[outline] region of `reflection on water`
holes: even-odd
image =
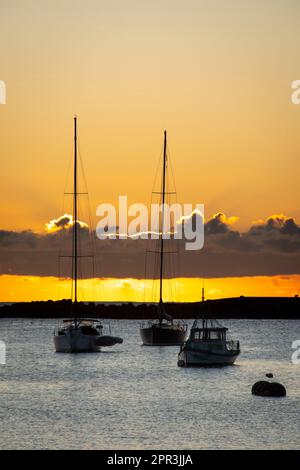
[[[224,322],[241,342],[242,352],[235,366],[223,368],[185,369],[176,367],[178,347],[145,348],[141,346],[138,321],[119,321],[111,322],[113,333],[124,337],[124,343],[102,353],[70,355],[54,353],[52,334],[57,321],[49,320],[2,320],[0,322],[0,339],[7,343],[7,364],[0,367],[0,416],[1,422],[0,447],[4,449],[11,448],[149,449],[276,448],[300,448],[299,429],[300,366],[291,364],[292,341],[300,338],[300,321],[260,321],[236,320]],[[272,372],[287,388],[287,398],[264,398],[251,396],[251,388],[254,382],[263,378],[266,372]]]

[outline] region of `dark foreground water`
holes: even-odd
[[[139,321],[111,321],[113,333],[124,337],[124,343],[99,354],[64,355],[54,353],[52,334],[57,322],[52,320],[2,320],[0,322],[0,339],[7,343],[7,364],[0,366],[0,448],[5,449],[13,448],[24,449],[75,449],[224,449],[240,448],[263,449],[300,449],[300,365],[291,364],[292,342],[300,338],[300,321],[236,320],[224,322],[231,330],[233,336],[241,341],[242,353],[235,366],[215,369],[183,369],[177,367],[177,347],[143,348],[139,336]],[[270,371],[287,387],[287,398],[263,398],[251,396],[251,385]]]

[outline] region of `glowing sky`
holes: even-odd
[[[300,295],[300,275],[292,276],[263,276],[228,278],[221,279],[213,278],[205,280],[205,296],[210,299],[234,297],[239,295],[250,296],[275,296],[279,297]],[[133,279],[115,279],[108,278],[104,279],[86,280],[80,281],[79,300],[87,301],[96,300],[106,302],[116,301],[149,302],[158,301],[158,282],[148,281]],[[56,300],[70,297],[70,281],[65,279],[59,280],[54,277],[20,276],[13,276],[5,275],[0,277],[0,301],[10,302],[19,301],[45,300],[50,298]],[[178,301],[195,302],[201,300],[202,279],[196,278],[177,278],[170,281],[165,281],[166,296],[164,301]]]
[[[93,213],[100,202],[115,203],[120,194],[127,194],[130,202],[148,202],[158,157],[161,150],[163,129],[168,129],[169,147],[175,169],[179,201],[186,203],[204,203],[207,216],[223,211],[229,217],[240,217],[235,226],[240,230],[247,230],[253,221],[266,218],[273,214],[284,214],[300,220],[299,200],[300,148],[300,107],[291,104],[291,82],[299,78],[300,3],[296,0],[125,0],[43,0],[0,0],[0,79],[5,81],[7,89],[7,104],[0,107],[0,139],[1,181],[0,230],[32,230],[42,233],[46,223],[62,215],[62,197],[68,162],[72,153],[72,117],[75,112],[79,115],[80,146],[84,159]],[[1,292],[0,300],[9,300],[9,292],[16,292],[14,281],[2,276],[0,280]],[[276,295],[273,283],[265,280],[265,292]],[[226,295],[229,283],[222,287],[215,281],[222,295]],[[52,281],[48,281],[49,296],[56,297],[52,290]],[[295,292],[295,279],[289,291]]]

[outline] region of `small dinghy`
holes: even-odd
[[[116,344],[121,344],[123,343],[123,339],[119,337],[115,337],[107,335],[105,335],[98,337],[96,340],[96,345],[99,346],[106,347],[113,346]]]

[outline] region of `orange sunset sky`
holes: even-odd
[[[206,294],[210,298],[250,295],[296,295],[300,289],[300,264],[297,272],[297,261],[300,256],[300,184],[300,107],[291,103],[291,83],[299,77],[300,3],[296,0],[89,0],[13,0],[0,0],[0,79],[7,84],[6,104],[0,106],[1,205],[0,210],[0,302],[68,297],[69,280],[60,281],[51,269],[29,270],[21,260],[39,256],[37,248],[17,244],[22,231],[33,231],[35,240],[46,239],[46,223],[63,215],[62,200],[68,166],[73,150],[73,114],[78,114],[80,143],[91,200],[91,212],[95,217],[96,206],[102,202],[116,204],[119,195],[127,195],[129,202],[148,203],[162,144],[163,130],[168,129],[168,146],[174,168],[179,201],[183,203],[204,203],[206,221],[215,220],[215,215],[220,213],[224,236],[221,243],[216,232],[210,232],[209,253],[221,253],[225,262],[211,269],[211,258],[205,258],[205,269],[194,267],[189,273],[187,260],[184,273],[172,282],[177,284],[181,300],[192,301],[201,298],[202,277],[206,278]],[[149,298],[150,282],[135,273],[110,269],[108,254],[97,279],[97,299],[142,301]],[[230,246],[226,235],[249,242],[257,261],[248,268],[247,244]],[[252,247],[252,228],[258,220],[264,231],[263,241]],[[231,253],[242,254],[234,268],[227,270]],[[90,298],[91,292],[83,280],[82,298]],[[275,224],[267,223],[274,214],[279,214]],[[266,270],[262,265],[262,256],[266,256]]]

